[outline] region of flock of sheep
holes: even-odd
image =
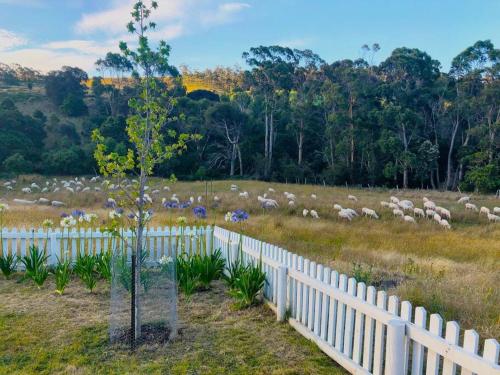
[[[41,186],[34,182],[26,186],[16,188],[18,184],[15,180],[10,180],[3,183],[5,189],[11,191],[19,191],[25,195],[34,194],[56,193],[62,191],[66,191],[73,194],[89,192],[114,191],[121,187],[127,189],[134,187],[136,180],[123,180],[121,186],[116,185],[107,180],[100,177],[93,177],[88,180],[84,177],[76,177],[72,179],[60,179],[54,178],[47,180]],[[426,218],[435,222],[443,228],[451,229],[452,216],[450,210],[440,206],[426,197],[423,198],[422,207],[418,207],[410,200],[391,196],[388,201],[380,201],[381,208],[385,210],[391,210],[393,216],[401,218],[404,222],[416,224],[418,218]],[[373,219],[379,219],[380,215],[375,209],[364,206],[359,214],[354,208],[343,207],[336,202],[332,208],[337,211],[338,217],[343,220],[351,221],[361,215]],[[472,202],[469,196],[459,198],[458,203],[464,204],[465,210],[474,211],[486,216],[489,222],[500,222],[500,207],[489,208],[484,206],[479,208]],[[265,194],[257,196],[257,200],[261,207],[265,209],[279,208],[278,200],[274,198],[276,190],[270,187]],[[61,201],[41,197],[34,200],[23,198],[14,198],[13,203],[28,205],[40,204],[61,207],[67,205]],[[157,195],[171,190],[168,186],[164,186],[160,189],[151,189],[146,185],[145,201],[152,204],[154,199],[148,194]],[[250,199],[250,194],[246,191],[241,191],[237,185],[233,184],[229,187],[231,192],[237,192],[240,199]],[[283,194],[290,207],[296,207],[298,200],[296,195],[285,191]],[[301,214],[305,217],[321,218],[315,209],[304,208]],[[168,202],[183,204],[177,194],[173,193],[170,198],[162,198],[163,206]],[[358,203],[358,198],[353,195],[347,195],[348,201]],[[185,203],[189,205],[195,202],[195,198],[191,196]],[[219,203],[220,199],[216,194],[213,198],[215,203]],[[310,199],[314,201],[318,198],[316,194],[311,194]],[[196,202],[202,203],[203,197],[198,195]]]

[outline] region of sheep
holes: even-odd
[[[380,204],[382,207],[389,207],[390,203],[389,203],[385,201],[381,201]]]
[[[21,191],[26,194],[30,194],[32,192],[31,188],[27,187],[23,188],[22,187]]]
[[[353,209],[349,208],[343,209],[346,211],[352,216],[354,217],[355,216],[359,216],[357,212]]]
[[[466,203],[465,205],[465,209],[468,210],[476,211],[477,213],[478,209],[477,206],[475,204],[471,203]]]
[[[375,219],[379,219],[379,217],[374,210],[364,207],[363,209],[362,207],[362,212],[365,216],[370,217]]]
[[[94,187],[94,189],[96,192],[100,192],[102,189],[99,187]]]
[[[393,215],[396,216],[404,217],[404,214],[402,210],[398,209],[393,209]]]
[[[65,189],[70,192],[73,193],[75,192],[73,188],[69,187],[66,187]]]
[[[415,216],[424,217],[425,217],[425,213],[423,209],[419,208],[414,208],[413,211]]]
[[[191,203],[192,205],[194,203],[195,199],[193,196],[190,196],[189,200]]]
[[[13,190],[13,187],[9,185],[10,186],[5,187],[8,188],[6,189],[10,191]]]
[[[342,219],[346,219],[350,221],[352,221],[352,217],[349,213],[349,212],[344,209],[342,209],[338,212],[338,216]]]
[[[396,204],[400,201],[399,200],[397,197],[393,196],[391,196],[390,199],[391,202]]]
[[[170,191],[170,187],[168,186],[163,186],[163,190],[166,191]]]
[[[286,192],[284,192],[285,197],[289,200],[295,200],[296,198],[295,194],[290,193]]]
[[[51,205],[55,207],[61,207],[66,205],[63,202],[59,201],[53,201],[52,200]]]
[[[317,198],[316,194],[311,194],[311,199],[316,200]]]
[[[36,203],[38,201],[34,200],[33,201],[22,199],[13,199],[13,202],[18,204],[27,205],[31,205]]]
[[[399,209],[399,206],[395,203],[392,202],[388,204],[390,205],[388,206],[389,208],[394,210],[395,209]]]
[[[276,200],[262,197],[263,196],[258,196],[258,200],[262,205],[265,208],[275,208],[279,207],[279,206]]]
[[[234,192],[238,191],[238,186],[234,184],[233,183],[230,187],[230,189],[233,193]]]
[[[160,192],[160,190],[156,189],[152,191],[152,194],[159,194]]]
[[[302,213],[303,217],[306,217],[308,215],[309,211],[308,209],[303,209]]]
[[[268,187],[268,191],[272,193],[275,193],[275,189],[274,189],[270,187],[269,189]]]
[[[493,209],[493,213],[496,214],[500,214],[500,207],[494,207]]]
[[[51,202],[47,199],[42,197],[38,199],[37,203],[40,204],[48,204]]]
[[[313,210],[311,210],[310,213],[312,217],[312,218],[317,219],[319,219],[319,215],[318,215],[317,211]]]
[[[86,186],[88,187],[84,187],[82,190],[82,192],[85,192],[90,191],[90,187]]]
[[[460,204],[469,202],[471,198],[468,196],[463,196],[465,197],[460,197],[462,198],[458,199],[458,203],[460,203]]]
[[[32,189],[36,189],[40,190],[39,184],[38,186],[36,183],[32,183],[31,186]]]
[[[416,224],[416,223],[415,219],[411,216],[407,215],[406,214],[403,218],[404,221],[410,223]]]
[[[295,206],[295,201],[294,200],[290,200],[288,203],[289,206],[291,207]]]
[[[442,220],[441,216],[437,213],[435,213],[433,217],[433,220],[437,222],[438,223],[440,223],[441,219]]]
[[[426,217],[429,218],[433,218],[436,213],[435,211],[430,209],[426,209],[425,214],[426,212]]]
[[[443,219],[439,221],[439,225],[447,229],[451,229],[451,225],[449,223],[446,219]]]
[[[480,209],[480,212],[478,213],[482,214],[484,213],[486,215],[490,214],[490,209],[486,207],[482,206]]]
[[[433,201],[427,200],[429,201],[424,202],[424,208],[429,209],[435,210],[436,206],[436,205]]]
[[[488,213],[487,216],[489,222],[500,222],[500,216],[494,214]]]
[[[422,199],[425,204],[427,202],[430,201],[425,195]]]
[[[442,217],[446,217],[449,221],[451,218],[451,214],[449,210],[442,208],[441,209],[440,213]]]
[[[339,211],[343,209],[343,208],[342,206],[338,204],[334,204],[333,208],[336,210],[340,210]]]
[[[348,195],[348,200],[349,200],[357,202],[358,200],[356,196],[352,195]]]
[[[402,200],[398,202],[399,207],[400,207],[404,210],[410,210],[414,208],[413,202],[412,202],[408,200]]]
[[[48,192],[48,188],[46,187],[45,187],[40,191],[43,193],[44,193]]]
[[[249,198],[249,193],[246,191],[239,193],[239,197],[247,199]]]

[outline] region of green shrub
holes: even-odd
[[[208,255],[197,255],[193,257],[193,262],[194,270],[195,274],[199,275],[198,282],[199,280],[199,288],[204,289],[208,289],[212,281],[220,279],[223,273],[225,266],[225,261],[222,257],[220,250],[215,250],[212,254]]]
[[[16,271],[17,263],[17,257],[11,254],[3,256],[0,256],[0,269],[5,277],[9,279],[12,274]]]
[[[352,273],[357,282],[362,282],[368,285],[372,282],[373,277],[372,266],[365,268],[362,264],[354,263]]]
[[[223,274],[223,278],[226,283],[231,290],[235,288],[236,280],[241,276],[243,272],[245,272],[246,268],[240,260],[239,259],[229,264],[226,269],[227,270],[227,274]]]
[[[32,279],[39,288],[43,285],[48,276],[48,270],[46,266],[46,261],[49,257],[44,254],[44,252],[39,250],[36,246],[32,245],[29,249],[29,255],[24,256],[21,258],[21,262],[25,267],[26,270],[25,277]]]
[[[197,287],[199,282],[199,274],[196,274],[195,269],[193,265],[193,258],[186,256],[178,256],[176,259],[176,272],[178,285],[180,290],[187,296],[189,296],[193,294]]]
[[[92,255],[79,255],[75,264],[74,270],[90,292],[92,293],[97,283],[97,277],[98,275],[96,270],[97,258]]]
[[[259,302],[259,296],[266,282],[265,275],[260,265],[249,264],[241,273],[239,277],[234,280],[234,288],[229,292],[233,297],[237,299],[237,306],[240,308],[245,308],[253,305]]]
[[[68,260],[61,262],[58,258],[58,263],[52,271],[55,277],[56,289],[56,293],[62,295],[67,285],[69,284],[71,275],[71,268],[70,261]]]

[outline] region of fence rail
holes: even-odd
[[[401,301],[395,296],[388,296],[385,291],[378,291],[374,288],[322,265],[278,247],[216,226],[213,233],[214,248],[220,248],[228,263],[237,258],[240,249],[244,262],[261,262],[267,278],[264,295],[275,310],[279,320],[283,320],[288,312],[288,321],[299,333],[316,343],[320,349],[353,374],[422,375],[473,375],[500,375],[499,361],[500,345],[495,339],[484,340],[483,352],[479,352],[479,337],[475,330],[466,330],[460,344],[460,327],[455,321],[445,323],[438,314],[427,315],[427,311],[422,307],[413,308],[409,301]]]
[[[475,330],[466,330],[460,344],[460,326],[455,322],[446,322],[437,314],[427,315],[427,311],[422,307],[413,308],[409,301],[400,301],[396,296],[392,296],[320,264],[271,244],[218,227],[203,227],[167,228],[149,228],[145,234],[145,247],[150,257],[175,256],[180,246],[188,253],[220,249],[228,264],[241,256],[244,263],[260,262],[266,275],[266,282],[263,293],[269,304],[276,312],[278,321],[288,316],[288,321],[299,333],[316,343],[318,347],[352,374],[421,375],[500,375],[499,355],[500,345],[495,339],[485,340],[482,352],[479,347],[479,336]],[[65,253],[74,260],[79,253],[97,254],[108,249],[127,248],[128,243],[133,240],[133,232],[123,231],[119,241],[109,233],[97,231],[23,230],[2,230],[0,253],[24,256],[31,245],[36,245],[45,250],[49,264],[53,264]]]

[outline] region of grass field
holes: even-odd
[[[353,189],[306,185],[274,184],[253,181],[181,182],[171,184],[154,178],[150,191],[156,188],[161,190],[159,194],[153,196],[155,213],[152,225],[170,225],[179,216],[187,216],[193,225],[195,221],[190,209],[169,211],[161,206],[161,197],[169,197],[175,192],[182,201],[200,195],[209,209],[208,223],[216,223],[234,230],[241,229],[238,225],[224,222],[223,218],[226,211],[242,208],[250,212],[250,219],[241,227],[245,233],[280,246],[372,284],[404,299],[410,300],[414,306],[422,305],[432,313],[437,312],[448,320],[457,320],[463,329],[475,328],[483,338],[500,338],[500,224],[489,223],[484,215],[465,210],[463,205],[457,203],[459,193],[434,191],[371,189]],[[446,230],[428,219],[417,219],[417,224],[405,223],[392,215],[391,210],[380,207],[380,200],[389,200],[390,195],[411,200],[420,208],[425,196],[451,211],[451,230]],[[3,198],[11,205],[11,209],[4,219],[8,227],[37,226],[46,218],[58,219],[62,209],[45,206],[13,206],[12,198],[34,199],[43,195],[35,194],[24,196],[18,191],[4,194]],[[42,196],[63,201],[68,205],[63,210],[68,212],[75,207],[98,213],[102,219],[108,215],[103,205],[108,193],[79,193],[59,192]],[[362,207],[374,208],[380,215],[380,221],[360,217],[350,222],[341,221],[333,208],[334,202],[360,211]],[[263,210],[257,200],[257,195],[263,195],[271,187],[277,191],[268,195],[280,203],[279,209]],[[492,208],[500,205],[500,201],[493,196],[474,195],[472,199],[475,204]],[[230,191],[231,182],[237,184],[241,191],[248,191],[250,197],[245,199]],[[289,207],[283,191],[297,194],[296,207]],[[318,210],[319,220],[301,216],[304,208]],[[19,186],[35,180],[33,176],[18,180]],[[347,201],[347,194],[357,195],[358,202]],[[170,193],[162,189],[163,185],[170,185]],[[214,204],[213,196],[220,198],[219,204]],[[317,195],[317,199],[310,198],[313,193]]]
[[[194,294],[188,301],[180,295],[179,307],[179,336],[168,345],[159,347],[143,345],[132,355],[128,350],[109,345],[107,326],[109,307],[109,287],[101,281],[95,293],[90,294],[77,280],[73,280],[63,296],[55,296],[52,278],[40,291],[30,282],[19,283],[18,279],[0,282],[0,374],[4,375],[57,374],[177,374],[181,375],[190,374],[216,375],[221,374],[345,374],[336,364],[311,343],[303,338],[288,325],[276,322],[275,316],[265,305],[237,312],[233,308],[234,301],[227,297],[225,288],[219,281],[211,291]]]

